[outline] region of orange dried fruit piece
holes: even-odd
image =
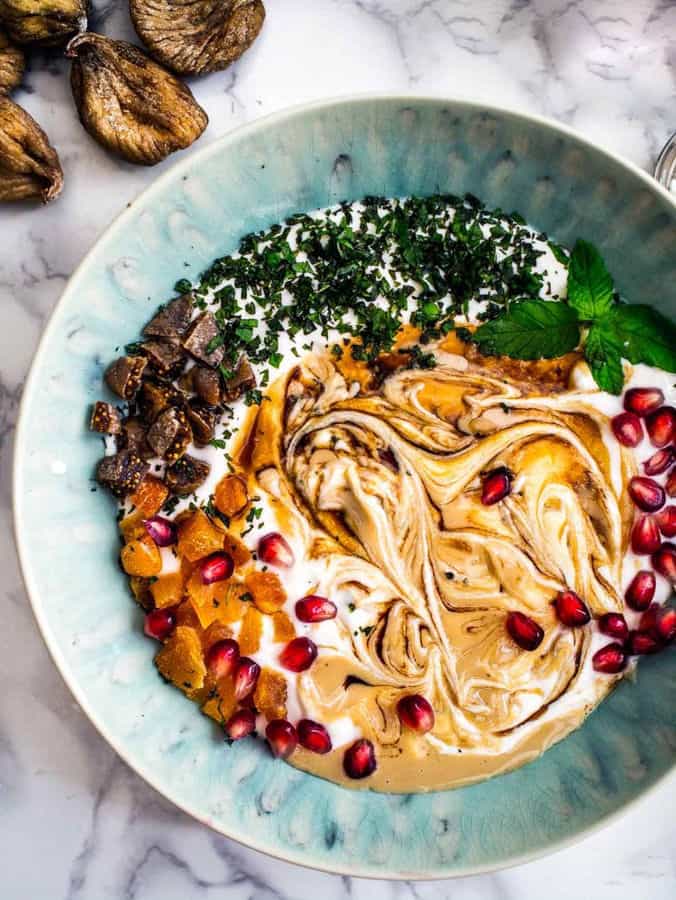
[[[178,625],[163,646],[158,652],[155,658],[155,663],[161,675],[189,696],[194,695],[204,686],[206,671],[199,634],[196,629],[183,625]]]
[[[137,576],[129,576],[129,585],[136,601],[144,610],[148,611],[153,608],[153,599],[150,590],[150,579]]]
[[[276,719],[284,719],[287,715],[286,701],[287,697],[287,682],[283,675],[272,670],[263,668],[260,673],[254,693],[254,702],[257,709],[270,721]]]
[[[148,577],[158,576],[161,571],[162,565],[160,550],[148,535],[131,541],[122,548],[120,556],[123,569],[129,575]]]
[[[287,642],[295,638],[296,634],[294,626],[289,616],[282,610],[280,610],[272,614],[273,628],[273,642]]]
[[[245,577],[245,584],[257,609],[266,614],[271,614],[277,611],[286,602],[286,593],[279,577],[274,572],[252,571]]]
[[[245,480],[239,476],[234,474],[224,476],[216,487],[214,498],[214,502],[217,509],[228,518],[232,518],[243,512],[248,503],[248,495],[247,486]]]
[[[177,625],[185,625],[201,631],[200,621],[190,601],[183,601],[176,609],[174,613]]]
[[[219,621],[213,621],[204,631],[201,636],[202,644],[206,652],[209,648],[214,644],[220,641],[233,638],[233,634],[232,629],[227,625]]]
[[[150,591],[156,608],[163,608],[177,606],[183,598],[183,588],[184,584],[181,572],[173,572],[159,577],[150,587]]]
[[[145,518],[153,516],[157,514],[167,499],[169,492],[165,484],[157,478],[148,475],[141,482],[136,490],[130,497],[131,502],[139,513]]]
[[[243,656],[252,654],[258,651],[263,628],[263,622],[261,614],[255,607],[249,605],[242,620],[241,628],[238,638],[240,648],[240,652]]]
[[[233,534],[225,534],[223,544],[224,550],[232,557],[235,567],[242,566],[251,560],[251,552],[244,542]]]
[[[178,522],[178,553],[191,562],[195,561],[222,549],[223,545],[223,533],[217,529],[203,511],[198,510]]]
[[[229,583],[225,581],[217,582],[207,585],[203,584],[199,570],[195,570],[190,577],[187,584],[187,591],[202,627],[207,628],[216,621],[226,624],[240,620],[244,612],[243,605],[238,596],[243,592],[241,586],[236,593],[231,593]]]
[[[118,524],[119,529],[124,539],[127,543],[133,540],[141,538],[148,534],[143,524],[144,515],[136,509],[122,519]]]
[[[226,588],[220,608],[219,622],[230,623],[238,622],[242,620],[248,608],[247,602],[242,599],[247,593],[245,586],[240,582],[231,582],[227,583],[223,583]]]

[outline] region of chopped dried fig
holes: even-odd
[[[178,341],[182,338],[190,323],[193,307],[193,298],[191,294],[185,294],[167,303],[143,328],[143,334],[146,336]]]
[[[92,136],[111,152],[131,162],[143,165],[155,165],[174,151],[188,147],[202,134],[208,122],[207,114],[196,102],[189,88],[153,61],[134,45],[89,32],[78,35],[69,43],[66,54],[73,59],[71,74],[71,86],[82,124]]]
[[[9,92],[19,85],[22,78],[25,66],[25,58],[22,50],[13,44],[2,29],[0,29],[0,94]]]
[[[187,449],[192,439],[192,432],[185,414],[180,410],[170,406],[160,414],[150,428],[147,435],[147,441],[158,456],[165,458],[172,463],[181,457]]]
[[[44,132],[30,115],[7,97],[0,93],[0,201],[15,201],[27,199],[41,199],[44,203],[54,199],[61,191],[63,184],[63,175],[57,154]]]
[[[216,422],[216,412],[200,399],[195,397],[188,402],[187,413],[187,417],[191,424],[194,437],[197,443],[201,445],[206,445],[213,439]]]
[[[233,401],[244,395],[248,391],[256,387],[256,380],[254,371],[249,361],[246,356],[242,355],[239,360],[234,375],[226,381],[224,395],[228,401]]]
[[[138,405],[141,418],[149,425],[153,423],[162,411],[171,406],[182,406],[184,398],[183,394],[169,383],[163,383],[146,378],[142,384],[138,399]]]
[[[200,365],[196,365],[190,372],[192,376],[192,387],[200,399],[212,406],[218,405],[222,400],[221,378],[219,373],[213,369]]]
[[[111,490],[116,496],[121,497],[133,492],[137,489],[148,470],[148,464],[133,452],[123,451],[111,456],[104,457],[100,462],[97,468],[97,479],[100,484]]]
[[[154,57],[179,74],[200,74],[225,69],[242,55],[252,44],[261,30],[265,17],[265,9],[262,0],[130,0],[130,12],[137,32]]]
[[[68,38],[87,27],[87,0],[0,0],[0,19],[12,39],[19,43],[35,43],[49,45],[64,43]]]
[[[98,401],[93,405],[90,421],[90,430],[100,433],[115,435],[120,433],[121,429],[120,415],[115,407],[108,403],[102,401]]]
[[[214,315],[210,311],[206,311],[197,317],[191,325],[182,342],[183,347],[197,360],[213,367],[218,366],[224,357],[225,349],[223,344],[212,349],[212,344],[220,335],[218,325]]]
[[[139,356],[124,356],[114,361],[107,369],[104,378],[110,390],[123,399],[129,401],[134,399],[141,385],[142,377],[147,364],[147,358]]]
[[[135,417],[130,417],[123,421],[120,434],[116,438],[117,451],[127,450],[144,459],[150,459],[154,454],[153,450],[149,447],[146,437],[146,429],[139,419]]]
[[[185,454],[171,466],[167,470],[165,477],[165,482],[171,491],[180,496],[186,496],[196,491],[209,475],[210,467],[207,463]]]
[[[155,340],[141,343],[139,348],[147,358],[150,366],[157,374],[165,377],[174,378],[182,371],[186,356],[179,346],[169,341]]]

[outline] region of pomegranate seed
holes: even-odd
[[[676,497],[676,467],[669,474],[666,483],[665,488],[667,493],[669,497]]]
[[[674,452],[672,447],[667,447],[656,451],[650,458],[643,463],[644,473],[649,476],[653,476],[661,474],[667,470],[674,461]]]
[[[641,422],[637,415],[631,412],[625,412],[615,416],[611,421],[611,426],[617,440],[626,447],[636,447],[641,441],[643,437],[643,430]]]
[[[611,643],[599,649],[592,658],[592,665],[595,670],[607,674],[615,674],[620,672],[626,667],[626,655],[622,645],[618,643]]]
[[[360,739],[355,742],[345,751],[343,759],[344,770],[349,777],[355,779],[361,779],[369,776],[377,769],[377,763],[373,744],[368,739]]]
[[[260,671],[260,666],[253,660],[247,657],[241,657],[236,665],[234,678],[235,686],[235,696],[237,700],[242,700],[253,692],[259,677]]]
[[[159,548],[169,546],[177,542],[177,531],[176,527],[172,521],[164,517],[156,516],[143,520],[143,524],[148,534]]]
[[[656,617],[655,629],[661,640],[665,643],[672,642],[676,637],[676,608],[670,607],[663,607],[657,612]]]
[[[648,609],[641,615],[638,628],[639,631],[653,634],[653,636],[657,636],[656,628],[657,620],[657,613],[661,608],[658,603],[652,603]]]
[[[585,625],[589,622],[591,617],[587,607],[578,595],[572,591],[568,590],[559,593],[554,603],[556,614],[560,621],[565,625],[571,627],[577,627]]]
[[[332,747],[332,742],[329,734],[326,728],[321,724],[308,719],[302,719],[297,723],[298,742],[306,749],[319,754],[325,754],[331,751]]]
[[[631,537],[631,543],[633,551],[637,554],[642,555],[653,553],[658,549],[660,542],[660,537],[659,530],[656,523],[652,517],[648,516],[639,516],[633,527]]]
[[[544,632],[542,628],[532,619],[520,612],[513,611],[508,614],[506,622],[506,626],[509,633],[512,638],[522,649],[531,651],[537,648],[543,640]]]
[[[606,613],[600,617],[598,621],[599,629],[603,634],[616,638],[622,641],[625,640],[628,634],[628,626],[623,615],[616,613]]]
[[[433,709],[431,705],[426,698],[418,694],[413,694],[402,697],[397,704],[397,713],[402,723],[412,730],[421,733],[427,733],[433,728],[435,721],[435,717]]]
[[[501,467],[486,474],[483,481],[481,499],[482,504],[487,506],[492,505],[500,501],[510,494],[512,477],[508,469]]]
[[[644,417],[658,409],[664,402],[664,393],[658,388],[632,388],[625,393],[624,398],[624,409],[631,412],[641,417]]]
[[[285,759],[289,757],[297,747],[298,741],[298,736],[295,728],[289,721],[282,719],[276,719],[269,722],[266,728],[266,735],[271,751],[275,757]]]
[[[646,426],[650,439],[654,446],[659,447],[663,447],[673,442],[676,435],[676,409],[670,406],[663,406],[650,415],[646,420]]]
[[[672,582],[676,582],[676,544],[665,542],[652,554],[651,561],[654,569],[660,574]]]
[[[232,742],[246,737],[254,732],[256,724],[256,720],[255,713],[250,709],[240,709],[232,715],[225,725],[225,730],[228,737]]]
[[[313,623],[325,621],[335,618],[337,614],[337,608],[335,604],[326,598],[315,595],[308,595],[295,603],[295,613],[299,620],[306,623]]]
[[[305,637],[297,637],[290,641],[284,648],[279,657],[280,663],[287,669],[294,672],[301,672],[307,670],[312,664],[317,656],[317,648],[313,641]]]
[[[661,643],[652,633],[634,630],[629,632],[627,640],[625,644],[627,651],[630,655],[646,655],[658,652],[662,648]]]
[[[676,536],[676,505],[669,505],[656,514],[655,519],[660,530],[663,535],[668,538]]]
[[[280,533],[269,533],[261,538],[258,544],[257,555],[262,562],[284,568],[289,568],[293,566],[294,562],[294,554],[287,540]]]
[[[165,640],[173,630],[175,626],[175,618],[171,610],[165,608],[152,610],[145,616],[144,627],[144,632],[147,636],[155,639],[161,641]]]
[[[641,570],[636,574],[625,592],[625,599],[629,607],[636,611],[642,611],[648,608],[654,596],[656,585],[656,579],[654,573],[649,570]]]
[[[628,489],[630,495],[633,501],[638,508],[645,512],[655,512],[663,506],[665,502],[665,493],[663,488],[656,482],[650,478],[639,476],[635,476],[630,479]]]
[[[206,655],[206,666],[211,677],[217,680],[228,676],[234,672],[240,657],[238,643],[230,639],[224,639],[213,644],[209,649]]]
[[[206,585],[225,580],[232,576],[234,569],[234,562],[231,556],[224,552],[216,552],[200,562],[199,567],[202,583]]]

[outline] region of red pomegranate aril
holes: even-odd
[[[661,607],[658,603],[652,603],[646,611],[642,613],[639,622],[638,631],[650,633],[656,636],[657,634],[656,630],[657,614]]]
[[[482,487],[481,501],[483,505],[492,505],[500,501],[510,494],[512,477],[510,472],[505,467],[500,467],[486,474],[483,480]]]
[[[337,614],[337,608],[335,604],[326,598],[315,595],[309,595],[297,601],[295,605],[295,613],[299,620],[306,623],[315,623],[333,619]]]
[[[173,612],[168,608],[151,610],[145,617],[144,626],[144,632],[147,636],[160,641],[165,640],[173,630],[175,626],[175,618]]]
[[[143,520],[143,524],[148,534],[158,547],[166,547],[177,543],[177,531],[176,527],[172,521],[162,516],[155,516]]]
[[[254,732],[256,724],[256,720],[255,713],[250,709],[240,709],[232,715],[225,725],[225,730],[228,737],[231,741],[239,740],[248,736]]]
[[[658,652],[663,648],[661,642],[652,633],[636,630],[631,630],[625,643],[627,653],[632,656],[639,655],[646,655]]]
[[[660,509],[665,503],[665,493],[663,488],[656,482],[650,478],[642,476],[635,476],[630,479],[628,487],[628,491],[635,505],[644,512],[654,512]]]
[[[656,614],[655,629],[662,642],[669,643],[676,639],[676,608],[672,607],[661,607]]]
[[[290,641],[282,651],[279,657],[280,663],[287,669],[294,672],[301,672],[307,670],[312,664],[317,656],[317,648],[313,641],[305,637],[297,637]]]
[[[589,622],[591,617],[588,609],[579,596],[573,591],[568,590],[559,593],[554,603],[556,613],[559,620],[565,625],[569,627],[579,627],[585,625]]]
[[[312,752],[324,755],[332,750],[332,742],[329,734],[326,728],[321,724],[309,719],[302,719],[297,724],[298,741],[304,748]]]
[[[670,406],[662,406],[646,418],[646,427],[650,439],[653,445],[660,448],[672,443],[676,437],[676,409]]]
[[[640,570],[634,577],[625,592],[625,601],[630,608],[636,611],[642,611],[648,609],[653,599],[656,586],[656,580],[654,572],[647,570]]]
[[[232,557],[228,554],[224,552],[216,552],[200,562],[199,567],[202,583],[207,585],[225,580],[232,576],[234,569],[234,563]]]
[[[298,735],[295,727],[289,721],[282,719],[276,719],[269,722],[266,728],[266,736],[272,753],[276,758],[286,759],[291,755],[298,745]]]
[[[235,670],[240,657],[239,646],[236,641],[229,639],[224,639],[213,644],[207,652],[205,661],[207,669],[212,678],[217,680],[231,675]]]
[[[650,554],[654,552],[658,549],[661,540],[659,530],[657,524],[653,518],[649,516],[639,516],[634,524],[631,535],[631,543],[633,551],[637,554],[642,555]]]
[[[289,568],[293,566],[295,560],[293,552],[291,547],[285,538],[281,534],[274,532],[261,537],[259,541],[257,551],[258,559],[264,563],[284,568]]]
[[[676,497],[676,467],[669,474],[665,486],[666,492],[669,497]]]
[[[410,729],[419,733],[427,733],[434,727],[435,719],[435,715],[432,706],[426,698],[419,694],[412,694],[402,697],[397,704],[397,711],[400,721]]]
[[[658,388],[632,388],[625,393],[624,398],[624,409],[631,412],[641,417],[645,417],[659,408],[664,402],[664,393]]]
[[[599,649],[592,658],[592,664],[595,671],[601,672],[607,674],[616,674],[620,672],[625,668],[627,660],[623,646],[618,643],[611,643]]]
[[[343,763],[344,770],[349,777],[355,779],[361,779],[370,776],[377,769],[377,764],[374,747],[371,741],[364,739],[360,739],[355,742],[344,752]]]
[[[651,561],[654,569],[660,574],[672,582],[676,582],[676,544],[665,542],[652,554]]]
[[[257,683],[260,672],[260,666],[253,660],[248,657],[241,657],[236,665],[235,669],[234,684],[235,696],[237,700],[242,700],[252,693]]]
[[[618,441],[623,445],[629,447],[636,447],[641,441],[643,437],[643,429],[640,418],[633,412],[624,412],[615,416],[611,421],[611,427]]]
[[[544,636],[544,631],[534,620],[522,613],[517,611],[512,611],[507,615],[506,626],[509,634],[518,646],[525,650],[531,651],[536,649],[542,641]]]
[[[669,505],[658,512],[655,517],[656,522],[663,536],[669,538],[676,536],[676,505]]]
[[[643,468],[646,475],[653,476],[661,474],[667,470],[674,461],[674,453],[672,447],[666,447],[656,451],[648,460],[643,463]]]
[[[623,615],[616,613],[606,613],[599,618],[598,622],[599,630],[604,634],[622,641],[626,639],[629,631],[627,623]]]

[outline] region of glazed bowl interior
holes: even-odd
[[[95,246],[69,284],[47,330],[25,392],[16,449],[15,488],[16,529],[23,569],[37,619],[60,671],[92,721],[123,758],[161,792],[204,823],[248,845],[289,860],[334,871],[379,877],[436,878],[502,866],[545,852],[574,839],[641,795],[673,766],[676,743],[676,652],[642,661],[636,682],[625,681],[575,732],[535,762],[509,774],[460,790],[419,795],[388,795],[346,790],[272,760],[260,740],[226,747],[211,724],[179,692],[161,683],[151,662],[155,647],[142,634],[139,617],[116,563],[118,543],[112,502],[91,480],[102,446],[86,429],[87,407],[101,395],[102,369],[137,332],[179,278],[194,277],[216,257],[235,250],[240,237],[298,212],[369,195],[395,196],[472,192],[490,206],[519,211],[530,224],[568,245],[581,235],[599,245],[621,291],[634,302],[649,303],[674,317],[676,309],[676,205],[647,176],[550,123],[494,109],[438,99],[365,98],[310,106],[265,119],[217,142],[173,168],[127,209]]]

